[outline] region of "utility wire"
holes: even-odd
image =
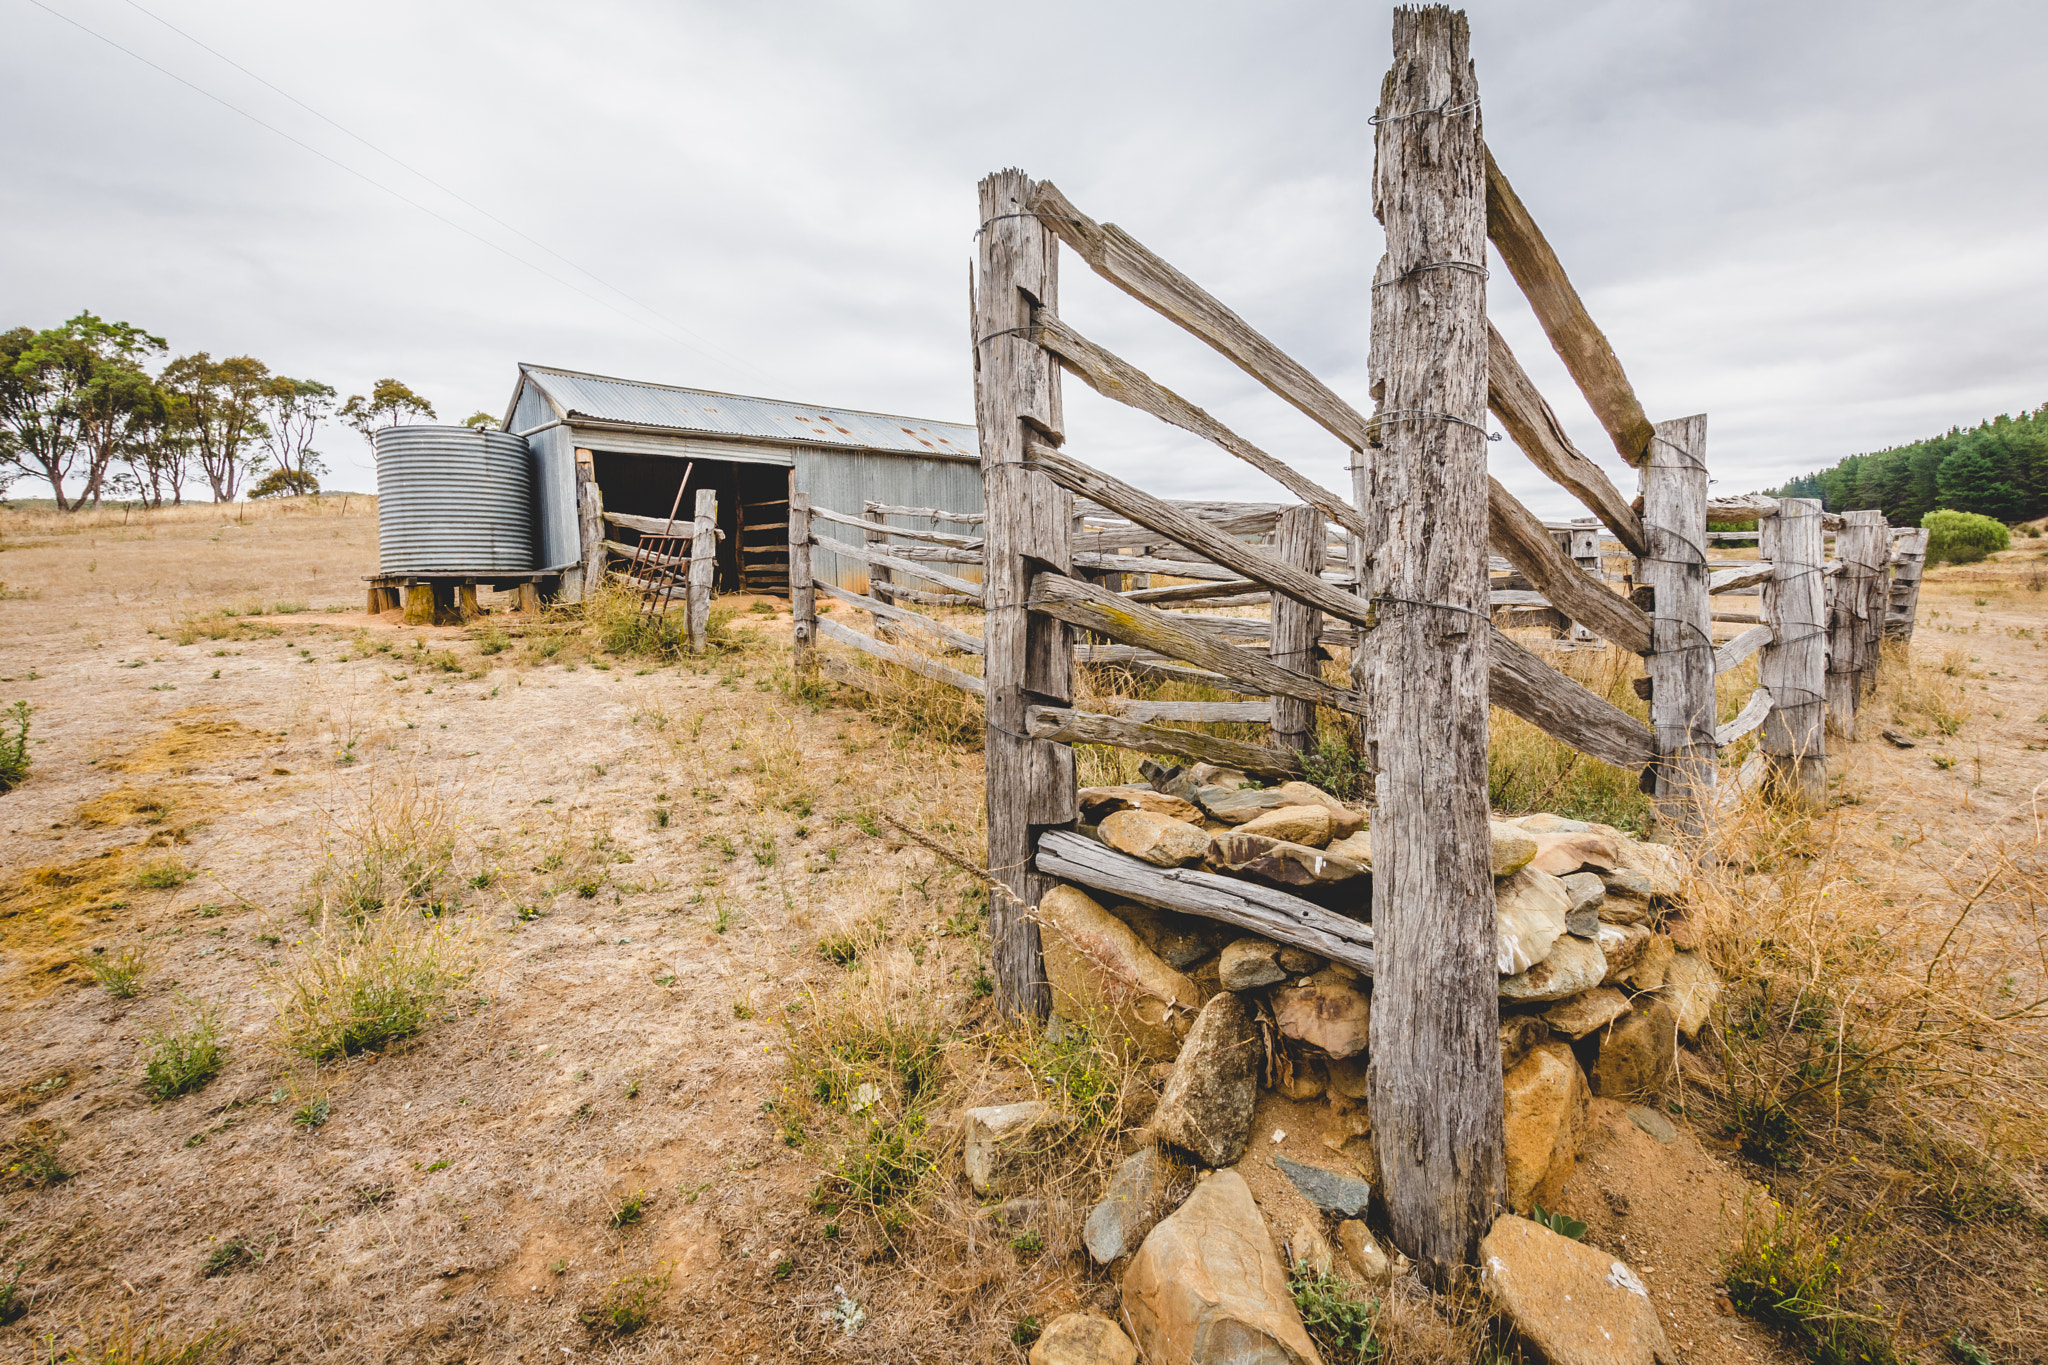
[[[710,359],[735,364],[767,381],[768,377],[734,357],[723,356],[705,344],[698,344],[667,334],[640,317],[521,256],[515,252],[303,140],[39,0],[26,2],[281,138],[556,283],[672,343],[683,345]],[[533,239],[371,144],[252,72],[137,5],[137,9],[329,123],[449,195],[609,288],[624,293]],[[650,307],[646,311],[665,322],[669,321]],[[670,321],[670,326],[691,336],[687,329]]]

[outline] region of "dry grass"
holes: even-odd
[[[272,987],[280,1002],[273,1035],[284,1052],[316,1062],[334,1060],[382,1048],[421,1032],[442,1015],[450,992],[474,976],[480,955],[470,926],[423,918],[418,912],[403,906],[351,920],[328,919],[292,962],[276,970]]]
[[[1638,774],[1600,762],[1556,740],[1528,722],[1495,707],[1489,717],[1489,804],[1508,816],[1542,811],[1609,824],[1636,834],[1647,834],[1655,820],[1649,800],[1639,789]],[[1601,697],[1647,722],[1647,704],[1635,696],[1632,684],[1642,673],[1640,660],[1618,647],[1546,653],[1545,660]]]

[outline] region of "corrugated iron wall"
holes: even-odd
[[[542,431],[533,430],[557,421],[559,415],[544,393],[533,385],[524,385],[511,420],[513,433],[526,433],[534,464],[535,518],[537,566],[544,569],[558,568],[580,561],[580,543],[575,501],[574,442],[568,427],[557,425]]]

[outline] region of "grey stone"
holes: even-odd
[[[1257,989],[1287,979],[1290,973],[1279,961],[1280,945],[1262,938],[1248,936],[1234,941],[1223,948],[1219,964],[1219,978],[1224,989],[1234,991]]]
[[[1363,1180],[1291,1160],[1284,1156],[1275,1156],[1272,1162],[1317,1209],[1344,1218],[1364,1218],[1370,1200],[1371,1186]]]
[[[1180,1050],[1151,1126],[1160,1139],[1191,1154],[1202,1165],[1216,1169],[1234,1164],[1246,1150],[1257,1097],[1257,1071],[1263,1055],[1259,1034],[1242,996],[1225,990],[1205,1003]]]
[[[1606,887],[1597,873],[1579,872],[1560,878],[1571,901],[1566,922],[1567,932],[1580,938],[1591,939],[1596,936],[1600,921],[1599,910],[1606,897]]]
[[[995,1191],[1007,1167],[1038,1152],[1055,1129],[1065,1128],[1062,1113],[1044,1102],[1034,1100],[967,1110],[967,1137],[964,1155],[965,1171],[975,1192],[985,1196]]]
[[[1626,1111],[1633,1124],[1660,1143],[1668,1145],[1675,1142],[1677,1137],[1677,1126],[1667,1117],[1658,1111],[1643,1105],[1630,1105]]]
[[[1170,1166],[1155,1147],[1148,1144],[1127,1158],[1113,1174],[1103,1195],[1088,1215],[1083,1227],[1083,1242],[1097,1265],[1105,1265],[1134,1251],[1161,1216],[1160,1198],[1164,1191]]]
[[[1214,818],[1230,825],[1242,824],[1263,813],[1293,804],[1292,800],[1276,789],[1263,789],[1217,786],[1204,786],[1196,792],[1194,800]]]

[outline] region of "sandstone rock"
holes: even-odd
[[[1283,1072],[1282,1081],[1274,1088],[1289,1099],[1298,1102],[1314,1100],[1324,1094],[1327,1086],[1327,1074],[1324,1062],[1317,1058],[1307,1057],[1294,1060]]]
[[[1667,914],[1662,923],[1663,930],[1671,939],[1675,949],[1687,951],[1697,951],[1705,947],[1699,922],[1687,916],[1676,914]]]
[[[1338,885],[1366,875],[1365,865],[1318,848],[1276,840],[1239,830],[1216,835],[1206,862],[1211,870],[1227,875],[1242,876],[1285,888],[1308,888]]]
[[[1281,987],[1271,991],[1270,1004],[1281,1034],[1315,1048],[1332,1058],[1349,1058],[1365,1051],[1369,1045],[1370,995],[1352,984],[1310,978],[1310,985]]]
[[[1062,1315],[1049,1322],[1033,1346],[1028,1358],[1029,1365],[1136,1365],[1138,1358],[1135,1346],[1118,1325],[1107,1318],[1092,1312],[1075,1312]]]
[[[1211,817],[1232,825],[1239,825],[1264,813],[1294,803],[1275,789],[1262,789],[1216,786],[1204,786],[1195,793],[1195,800]]]
[[[1287,1262],[1290,1266],[1309,1270],[1318,1275],[1328,1276],[1335,1264],[1335,1254],[1323,1230],[1321,1218],[1305,1214],[1296,1224],[1286,1241]]]
[[[1575,832],[1538,833],[1534,835],[1539,847],[1532,860],[1532,866],[1561,877],[1588,867],[1603,872],[1615,866],[1618,859],[1615,841],[1590,830]]]
[[[1147,788],[1127,787],[1092,787],[1080,789],[1077,794],[1082,820],[1091,823],[1098,823],[1109,815],[1123,810],[1138,810],[1167,816],[1177,820],[1199,824],[1204,814],[1198,806],[1181,798]]]
[[[1721,984],[1712,967],[1702,955],[1688,951],[1676,951],[1667,969],[1661,993],[1674,1016],[1677,1029],[1688,1039],[1695,1037],[1708,1020],[1721,989]]]
[[[1275,1166],[1318,1210],[1344,1218],[1363,1218],[1370,1202],[1371,1185],[1355,1177],[1294,1161],[1283,1155],[1272,1158]]]
[[[1599,1055],[1592,1070],[1593,1091],[1605,1100],[1653,1096],[1662,1091],[1674,1074],[1677,1026],[1675,1016],[1664,1002],[1651,996],[1640,996],[1629,1013],[1609,1025],[1600,1039]]]
[[[1372,1285],[1386,1284],[1392,1280],[1394,1268],[1391,1259],[1377,1244],[1366,1225],[1362,1221],[1350,1219],[1339,1223],[1337,1230],[1338,1241],[1353,1269],[1363,1280]]]
[[[964,1168],[975,1193],[986,1196],[995,1192],[1008,1169],[1044,1150],[1065,1126],[1064,1115],[1052,1106],[1036,1100],[966,1110],[967,1135],[964,1156]]]
[[[1642,924],[1602,924],[1595,940],[1607,960],[1608,968],[1602,983],[1612,985],[1641,962],[1648,950],[1652,937],[1649,927]]]
[[[1249,778],[1239,770],[1227,769],[1204,763],[1198,763],[1177,771],[1172,777],[1156,786],[1161,791],[1199,805],[1199,792],[1205,788],[1231,790],[1248,786]]]
[[[1539,844],[1535,836],[1517,826],[1503,822],[1490,821],[1492,875],[1499,877],[1512,875],[1528,865],[1538,852]]]
[[[1531,1002],[1559,1000],[1600,985],[1606,973],[1605,958],[1596,944],[1564,935],[1555,942],[1545,960],[1519,974],[1502,979],[1498,992],[1503,999]]]
[[[1548,957],[1557,941],[1565,932],[1570,900],[1558,878],[1530,867],[1496,882],[1498,971],[1505,977],[1523,972]]]
[[[1516,1331],[1551,1365],[1677,1365],[1678,1359],[1669,1346],[1645,1286],[1629,1268],[1606,1253],[1564,1237],[1526,1219],[1510,1214],[1499,1217],[1480,1245],[1481,1279]]]
[[[1111,814],[1101,822],[1098,832],[1100,839],[1111,847],[1161,867],[1183,866],[1201,859],[1209,850],[1210,836],[1193,824],[1147,811],[1125,810]]]
[[[1640,960],[1623,975],[1623,979],[1637,991],[1654,991],[1664,984],[1676,951],[1669,937],[1663,934],[1653,934],[1650,939]]]
[[[1556,1004],[1544,1012],[1542,1018],[1552,1028],[1571,1039],[1580,1039],[1629,1012],[1629,1000],[1621,991],[1610,986],[1601,986]]]
[[[1346,804],[1333,795],[1311,784],[1300,781],[1290,781],[1277,788],[1278,793],[1294,804],[1303,805],[1314,804],[1324,806],[1330,813],[1334,824],[1333,838],[1343,838],[1355,833],[1362,828],[1366,817],[1364,813]]]
[[[1503,1014],[1500,1019],[1499,1031],[1502,1053],[1502,1069],[1504,1073],[1520,1062],[1534,1047],[1548,1040],[1550,1029],[1543,1017],[1535,1014]]]
[[[1198,1185],[1183,1206],[1151,1231],[1123,1279],[1123,1307],[1144,1359],[1155,1362],[1186,1362],[1192,1365],[1308,1365],[1321,1359],[1299,1320],[1285,1271],[1263,1219],[1241,1175],[1222,1169]]]
[[[1131,1155],[1114,1172],[1102,1196],[1084,1221],[1083,1242],[1097,1265],[1106,1265],[1134,1250],[1164,1212],[1159,1203],[1165,1192],[1171,1167],[1155,1146],[1147,1144]]]
[[[1533,1201],[1554,1204],[1575,1167],[1578,1133],[1588,1097],[1586,1082],[1569,1044],[1551,1041],[1536,1048],[1503,1078],[1507,1200],[1509,1208],[1526,1213]]]
[[[1203,1166],[1218,1168],[1234,1164],[1245,1152],[1257,1096],[1257,1074],[1264,1050],[1250,1012],[1240,995],[1223,991],[1204,1005],[1181,1049],[1152,1122],[1153,1132],[1162,1140],[1189,1153]]]
[[[1350,836],[1333,840],[1327,847],[1327,852],[1360,864],[1369,871],[1372,863],[1371,834],[1369,830],[1361,830]]]
[[[1339,1099],[1356,1101],[1368,1098],[1368,1058],[1362,1054],[1347,1058],[1329,1060],[1326,1065],[1330,1095]]]
[[[1280,945],[1266,939],[1247,936],[1227,944],[1222,951],[1219,964],[1219,979],[1225,989],[1236,991],[1251,990],[1285,980],[1292,974],[1279,962]]]
[[[1687,866],[1679,851],[1667,845],[1625,839],[1618,842],[1615,872],[1634,875],[1647,886],[1649,895],[1666,899],[1679,897]]]
[[[1569,819],[1549,813],[1537,813],[1516,819],[1510,822],[1523,829],[1538,833],[1550,834],[1567,833],[1580,833],[1593,830],[1594,826],[1586,822]]]
[[[1599,910],[1606,897],[1605,885],[1596,873],[1578,872],[1564,876],[1561,880],[1572,904],[1567,914],[1567,932],[1580,938],[1595,938],[1599,922]]]
[[[1331,841],[1334,823],[1329,811],[1321,805],[1293,805],[1275,808],[1258,815],[1237,827],[1237,832],[1320,849]]]
[[[1216,951],[1219,925],[1201,918],[1146,906],[1119,904],[1111,907],[1111,913],[1128,925],[1149,948],[1170,966],[1183,971]]]
[[[1600,917],[1605,922],[1629,923],[1647,921],[1650,915],[1651,884],[1648,880],[1632,872],[1616,871],[1601,874],[1607,895],[1601,904]]]
[[[1060,885],[1044,896],[1040,906],[1046,969],[1056,1014],[1080,1021],[1107,1014],[1130,1035],[1145,1056],[1161,1059],[1173,1058],[1201,1000],[1194,985],[1145,946],[1131,928],[1075,887]]]

